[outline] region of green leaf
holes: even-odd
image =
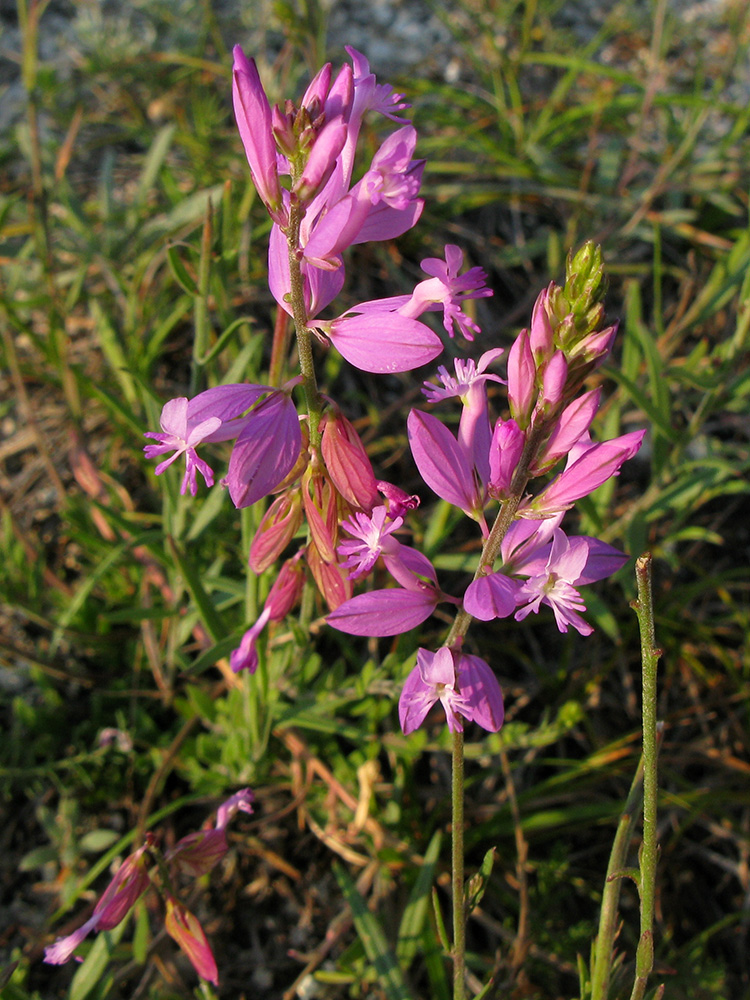
[[[159,172],[165,160],[173,139],[177,127],[173,122],[162,127],[156,135],[146,156],[138,182],[135,198],[136,205],[142,205],[153,187]]]
[[[190,295],[196,297],[199,293],[197,284],[184,263],[181,258],[180,253],[176,244],[169,243],[166,250],[167,258],[171,272],[182,289]]]
[[[229,630],[226,626],[221,615],[205,589],[202,582],[199,572],[185,552],[180,549],[173,537],[168,536],[167,540],[183,575],[187,586],[199,611],[202,621],[211,637],[216,642],[225,639]]]
[[[450,945],[448,936],[440,905],[437,889],[433,886],[431,895],[432,895],[433,912],[435,917],[437,934],[440,942],[446,953],[450,951]]]
[[[76,972],[71,983],[69,995],[69,1000],[85,1000],[98,985],[102,984],[103,977],[115,946],[122,936],[128,921],[123,919],[120,924],[110,931],[102,931],[96,937],[90,950],[83,963]]]
[[[81,839],[79,843],[80,849],[85,852],[92,853],[100,853],[106,850],[120,838],[120,834],[115,831],[106,829],[98,829],[87,832]]]
[[[353,919],[359,938],[384,990],[388,1000],[412,1000],[409,992],[393,951],[388,944],[380,922],[369,910],[364,900],[348,873],[341,865],[334,863],[334,873],[346,900],[351,909]]]
[[[430,896],[435,876],[435,871],[442,839],[440,831],[436,831],[431,840],[425,853],[424,860],[412,890],[400,923],[396,947],[397,958],[402,968],[407,969],[417,954],[429,906]]]
[[[479,904],[486,890],[495,860],[495,848],[491,847],[485,854],[481,865],[479,871],[472,876],[468,881],[465,887],[466,909],[467,914],[471,914],[472,910]]]

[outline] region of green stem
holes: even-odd
[[[638,599],[632,603],[638,617],[641,637],[643,685],[643,752],[620,820],[611,852],[603,894],[599,929],[592,962],[591,1000],[607,1000],[617,927],[617,914],[621,877],[632,876],[638,887],[641,907],[641,932],[636,957],[636,975],[631,1000],[643,1000],[649,975],[653,966],[653,927],[656,865],[658,853],[656,837],[657,783],[657,759],[662,730],[656,719],[656,694],[657,666],[660,652],[655,645],[653,612],[650,577],[651,556],[647,553],[636,561]],[[643,838],[639,860],[639,871],[626,868],[627,851],[642,803],[643,807]]]
[[[465,1000],[465,928],[466,922],[464,880],[464,740],[462,731],[454,731],[453,736],[452,767],[452,888],[453,910],[453,948],[454,1000]]]
[[[613,955],[613,948],[617,930],[619,897],[622,877],[625,873],[627,854],[632,835],[632,830],[642,807],[644,765],[642,756],[639,764],[624,807],[619,819],[617,830],[611,850],[603,892],[598,933],[594,947],[591,975],[591,1000],[607,1000]]]
[[[466,922],[464,884],[464,741],[462,732],[453,732],[452,772],[452,881],[454,1000],[465,1000],[465,926]],[[508,497],[504,502],[483,547],[474,580],[491,571],[505,535],[513,522],[530,477],[529,468],[545,435],[545,429],[540,426],[530,433],[512,480]],[[462,608],[457,613],[444,645],[451,647],[465,637],[473,617]]]
[[[210,286],[211,250],[213,235],[213,214],[211,204],[209,200],[201,238],[201,251],[198,270],[197,293],[194,298],[194,334],[190,386],[190,396],[196,395],[203,386],[203,368],[208,350],[210,335],[208,300]]]
[[[320,435],[321,401],[315,371],[312,350],[312,336],[307,324],[307,313],[304,297],[304,281],[301,271],[301,262],[299,256],[299,237],[302,212],[299,206],[295,204],[290,207],[290,219],[287,233],[290,280],[290,297],[297,340],[300,368],[303,379],[303,386],[309,422],[310,444],[314,451],[320,447]]]
[[[643,839],[640,854],[640,938],[636,955],[636,976],[630,1000],[642,1000],[645,994],[648,978],[652,971],[654,954],[653,933],[656,873],[658,854],[657,829],[657,801],[658,779],[657,763],[659,738],[657,718],[657,672],[661,650],[656,646],[651,585],[651,555],[647,553],[636,561],[636,571],[638,598],[634,603],[641,636],[642,662],[642,699],[644,776]]]

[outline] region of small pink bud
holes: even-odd
[[[504,421],[500,419],[496,423],[490,447],[489,460],[490,468],[489,493],[496,499],[505,499],[508,494],[514,473],[520,459],[525,443],[525,436],[514,420],[510,419]]]
[[[538,364],[549,358],[554,348],[553,341],[553,332],[548,313],[548,301],[551,290],[555,287],[553,282],[549,287],[540,293],[533,308],[531,326],[529,336],[531,349]]]
[[[322,559],[328,563],[333,563],[337,560],[335,551],[338,534],[338,514],[336,508],[336,495],[329,480],[320,473],[315,474],[310,469],[303,478],[302,487],[302,499],[311,537]]]
[[[306,550],[306,560],[320,592],[326,601],[331,612],[351,598],[353,593],[353,583],[349,580],[347,572],[336,563],[332,563],[323,559],[314,542],[311,541]]]
[[[350,421],[338,410],[327,412],[323,428],[321,447],[326,468],[337,490],[349,504],[368,513],[378,504],[379,500],[375,476],[368,456],[356,430]]]
[[[555,408],[562,399],[565,391],[568,368],[567,359],[562,351],[556,351],[544,367],[542,378],[542,396],[541,401],[544,413]]]
[[[296,555],[284,562],[274,583],[268,595],[265,606],[270,610],[270,621],[281,621],[299,601],[305,581],[305,573],[301,561],[302,549]]]
[[[530,344],[528,331],[523,329],[514,342],[509,352],[507,365],[508,387],[508,398],[511,414],[521,429],[525,429],[528,425],[537,396],[536,377],[536,366]]]
[[[248,561],[250,569],[257,574],[262,573],[274,563],[291,541],[303,521],[302,502],[299,490],[285,492],[273,502],[262,519],[251,544]]]
[[[218,971],[213,954],[202,927],[197,918],[179,902],[171,896],[166,896],[166,910],[165,929],[189,959],[200,977],[218,986]]]

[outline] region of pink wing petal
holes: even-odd
[[[494,573],[487,576],[478,578],[469,585],[464,596],[464,607],[467,612],[479,620],[486,621],[509,616],[516,609],[516,595],[520,584],[502,573]]]
[[[353,597],[327,616],[326,621],[335,628],[348,634],[367,636],[389,636],[403,633],[422,623],[432,614],[437,602],[435,594],[431,592],[395,588],[374,591]]]
[[[273,491],[291,470],[298,458],[301,444],[301,434],[296,409],[289,397],[282,393],[276,393],[265,400],[254,410],[251,418],[238,438],[231,455],[225,484],[236,507],[240,508],[249,506]]]
[[[464,451],[448,429],[435,416],[412,409],[408,419],[408,437],[414,460],[423,479],[438,496],[468,513],[476,508],[478,503],[472,470]]]
[[[333,345],[346,360],[361,370],[376,373],[392,373],[409,371],[427,363],[437,357],[443,350],[442,343],[435,333],[419,321],[407,318],[395,313],[373,313],[343,317],[333,321],[328,332]]]

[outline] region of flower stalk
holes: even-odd
[[[317,450],[320,445],[321,400],[318,388],[312,351],[311,334],[307,324],[308,319],[304,295],[304,279],[302,274],[299,247],[300,225],[302,220],[303,210],[299,204],[293,204],[290,209],[289,225],[287,232],[290,284],[290,298],[297,341],[300,370],[303,380],[303,388],[309,422],[310,444],[312,449]]]
[[[637,597],[634,606],[639,623],[642,653],[642,707],[643,729],[643,838],[640,853],[640,876],[639,883],[640,905],[640,937],[636,955],[636,976],[630,1000],[642,1000],[645,994],[648,978],[652,971],[654,954],[653,933],[656,873],[658,854],[657,827],[657,805],[658,777],[657,764],[660,727],[657,721],[657,671],[661,650],[656,646],[651,585],[651,555],[647,552],[636,561]]]

